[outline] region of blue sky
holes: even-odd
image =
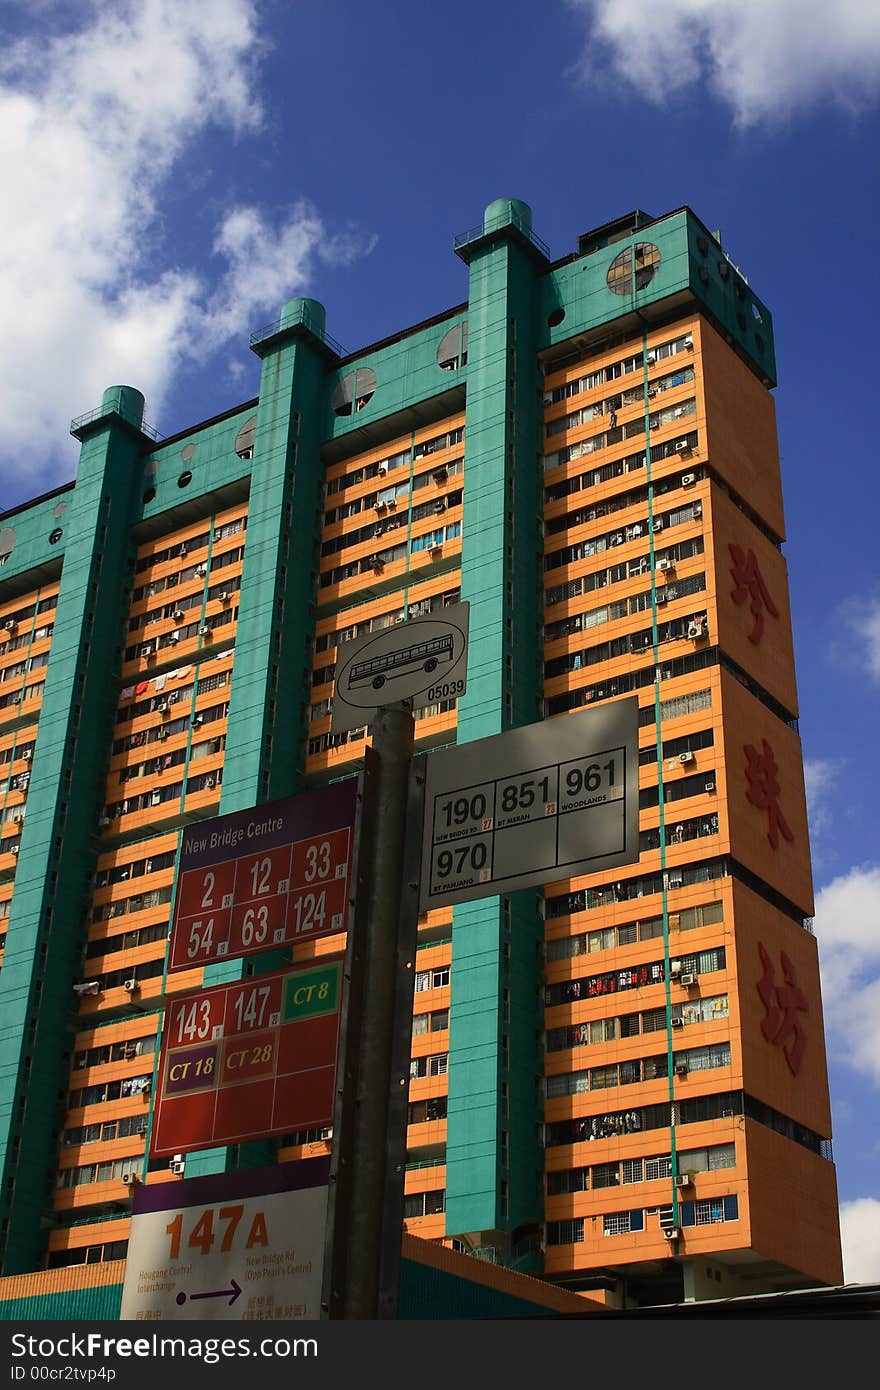
[[[871,807],[880,768],[875,723],[880,691],[880,587],[875,536],[880,503],[873,420],[880,292],[877,249],[880,13],[874,0],[670,0],[652,7],[639,0],[512,0],[298,4],[283,0],[75,0],[5,0],[0,11],[0,143],[7,201],[0,237],[0,297],[6,317],[0,356],[5,408],[0,423],[0,505],[7,508],[74,476],[77,450],[67,436],[68,419],[97,405],[105,386],[125,381],[146,392],[148,419],[166,435],[257,394],[258,362],[247,350],[248,332],[275,318],[285,299],[307,292],[326,304],[329,332],[351,350],[465,299],[467,271],[452,253],[452,235],[476,224],[493,197],[516,196],[532,204],[536,230],[558,257],[574,249],[578,233],[638,206],[657,216],[687,202],[714,231],[774,313],[780,384],[776,392],[817,903],[847,1279],[880,1279],[880,846]]]

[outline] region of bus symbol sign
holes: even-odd
[[[336,674],[330,733],[339,733],[366,725],[376,709],[385,704],[409,701],[414,709],[457,698],[465,693],[466,683],[469,604],[465,602],[397,623],[340,645],[337,652]]]

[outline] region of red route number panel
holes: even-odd
[[[151,1144],[151,1155],[162,1156],[332,1125],[339,1037],[342,958],[327,958],[308,966],[218,986],[172,1000],[167,1007],[159,1067],[159,1088]]]
[[[169,971],[179,971],[340,932],[346,927],[352,845],[352,828],[346,827],[235,859],[181,871],[172,926]]]

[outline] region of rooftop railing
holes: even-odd
[[[160,432],[146,422],[139,420],[125,410],[115,406],[107,407],[102,405],[71,420],[69,429],[72,434],[99,419],[114,413],[118,414],[135,428],[155,442],[160,442],[164,437]]]
[[[534,232],[526,220],[514,213],[507,221],[487,228],[482,224],[454,237],[454,250],[457,251],[471,243],[480,239],[484,236],[509,225],[514,226],[546,258],[550,260],[550,248]]]
[[[276,321],[257,330],[250,335],[249,344],[251,348],[284,331],[300,324],[321,341],[336,357],[343,357],[347,355],[344,347],[328,334],[320,320],[305,307],[301,307],[294,313],[282,316]]]

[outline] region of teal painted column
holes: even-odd
[[[325,343],[323,307],[314,300],[294,299],[285,305],[280,321],[252,345],[262,361],[244,555],[220,811],[223,815],[298,791],[304,768],[311,671],[310,642],[314,624],[316,557],[320,540],[322,464],[319,452],[325,368],[336,355]],[[187,1157],[187,1176],[271,1161],[268,1143],[203,1150]],[[205,968],[205,984],[219,984],[280,967],[284,958],[271,951],[248,962],[239,959]]]
[[[461,598],[471,603],[468,689],[457,710],[459,744],[535,721],[542,713],[539,626],[542,611],[540,433],[541,384],[537,364],[537,285],[548,261],[532,237],[530,208],[519,201],[501,199],[487,207],[482,231],[457,249],[470,269]],[[478,1235],[481,1242],[497,1245],[510,1258],[509,1235],[516,1227],[541,1220],[543,1155],[537,1137],[542,1114],[537,1043],[542,1025],[539,950],[543,930],[533,891],[502,898],[495,897],[455,907],[453,925],[447,1149],[446,1233]]]
[[[72,1037],[78,1025],[72,985],[79,976],[97,848],[93,832],[103,794],[117,688],[108,675],[120,670],[121,632],[130,579],[129,510],[133,485],[139,481],[141,458],[152,442],[142,433],[143,397],[129,386],[106,390],[101,409],[72,427],[82,444],[78,474],[62,527],[63,567],[35,749],[0,986],[0,1220],[3,1275],[31,1271],[40,1266],[54,1187],[58,1133],[65,1109]]]

